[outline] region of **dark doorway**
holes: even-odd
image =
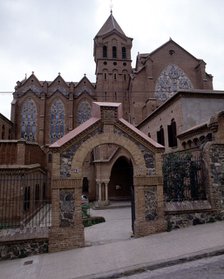
[[[131,201],[132,192],[133,178],[133,167],[131,161],[127,159],[128,158],[121,156],[123,157],[118,158],[116,162],[114,164],[112,168],[110,180],[108,189],[109,199],[110,200],[127,200]]]
[[[83,178],[82,187],[82,193],[87,194],[89,193],[89,182],[87,177],[85,177]]]

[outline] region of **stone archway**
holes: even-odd
[[[52,227],[50,232],[49,245],[49,251],[57,251],[77,247],[84,246],[84,228],[82,224],[81,203],[80,199],[82,187],[83,172],[82,168],[87,154],[96,147],[103,144],[114,144],[125,150],[130,156],[133,168],[133,190],[135,198],[134,207],[135,215],[134,230],[135,236],[142,236],[165,230],[163,202],[162,163],[161,154],[165,151],[163,147],[152,140],[122,118],[122,111],[121,104],[115,103],[93,103],[92,118],[91,118],[49,147],[53,155],[52,170]],[[107,177],[101,177],[99,183],[100,194],[102,182],[107,187],[109,181]]]

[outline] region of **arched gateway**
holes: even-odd
[[[95,102],[92,106],[92,117],[75,129],[70,132],[49,147],[53,155],[52,166],[52,227],[49,236],[49,251],[57,251],[84,246],[84,228],[82,223],[81,204],[80,196],[81,197],[83,181],[83,168],[85,159],[95,147],[112,144],[122,149],[129,156],[133,170],[133,186],[135,199],[134,204],[135,217],[134,224],[134,233],[136,237],[143,236],[153,233],[165,230],[163,199],[162,166],[162,160],[161,156],[164,150],[164,147],[155,142],[122,118],[122,107],[120,103],[101,103]],[[108,189],[109,177],[103,172],[100,177],[96,177],[96,184],[98,192],[98,201],[106,204],[108,197]],[[103,190],[105,194],[102,196],[102,185],[105,186]]]

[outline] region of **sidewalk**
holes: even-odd
[[[120,275],[128,274],[147,269],[153,269],[169,265],[213,255],[224,253],[224,222],[217,222],[208,224],[195,226],[183,229],[153,235],[137,239],[131,238],[124,240],[119,240],[112,242],[68,251],[49,254],[44,254],[16,260],[0,262],[0,278],[3,279],[44,279],[68,279],[77,278],[81,279],[108,278],[119,278]]]

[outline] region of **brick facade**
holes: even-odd
[[[14,138],[14,128],[13,123],[9,120],[3,115],[0,112],[0,140],[8,140]]]
[[[152,113],[143,121],[137,126],[139,129],[156,141],[158,141],[158,133],[162,126],[164,133],[164,145],[166,149],[166,152],[174,152],[188,148],[198,147],[199,141],[200,136],[195,137],[193,131],[199,131],[199,127],[202,130],[204,124],[209,123],[210,118],[218,111],[222,111],[224,108],[224,91],[214,91],[210,92],[202,90],[194,91],[180,91],[157,109],[157,110]],[[174,147],[170,145],[168,127],[172,122],[174,119],[176,126],[176,135],[177,143]],[[205,136],[203,133],[203,140],[208,133],[208,129],[205,129]],[[191,140],[191,146],[187,145],[188,140]],[[198,141],[194,140],[198,137]]]
[[[82,220],[80,197],[82,193],[84,178],[88,181],[90,199],[99,201],[99,205],[107,205],[109,201],[108,193],[116,197],[116,181],[109,180],[114,166],[120,159],[124,159],[131,178],[129,182],[135,195],[135,210],[134,233],[137,237],[166,230],[166,221],[175,223],[178,217],[164,219],[164,206],[162,168],[162,154],[165,148],[156,142],[160,136],[159,142],[165,146],[167,152],[185,149],[186,144],[196,143],[193,130],[207,121],[218,110],[223,110],[223,92],[213,92],[212,76],[206,73],[204,61],[196,58],[171,39],[151,53],[138,54],[135,68],[131,67],[131,59],[132,38],[127,37],[111,14],[94,39],[94,57],[96,64],[96,83],[90,82],[85,75],[79,82],[64,80],[60,74],[52,81],[41,81],[32,73],[30,77],[18,82],[14,92],[11,113],[12,123],[0,116],[0,131],[3,141],[0,142],[0,165],[10,165],[25,166],[28,174],[32,175],[32,165],[38,163],[39,171],[45,175],[45,168],[51,178],[52,218],[52,225],[49,235],[49,251],[57,251],[84,246],[84,231]],[[207,145],[204,156],[209,175],[208,200],[213,210],[223,210],[223,189],[222,184],[223,160],[222,156],[224,135],[219,127],[219,133],[214,132],[215,140],[211,146]],[[223,121],[211,123],[200,129],[217,129],[217,125],[223,126]],[[183,212],[184,219],[193,217]],[[163,127],[164,142],[160,141]],[[12,133],[15,140],[5,141],[11,138]],[[118,182],[125,184],[124,178]],[[193,136],[190,143],[188,135]],[[205,139],[200,137],[203,144]]]

